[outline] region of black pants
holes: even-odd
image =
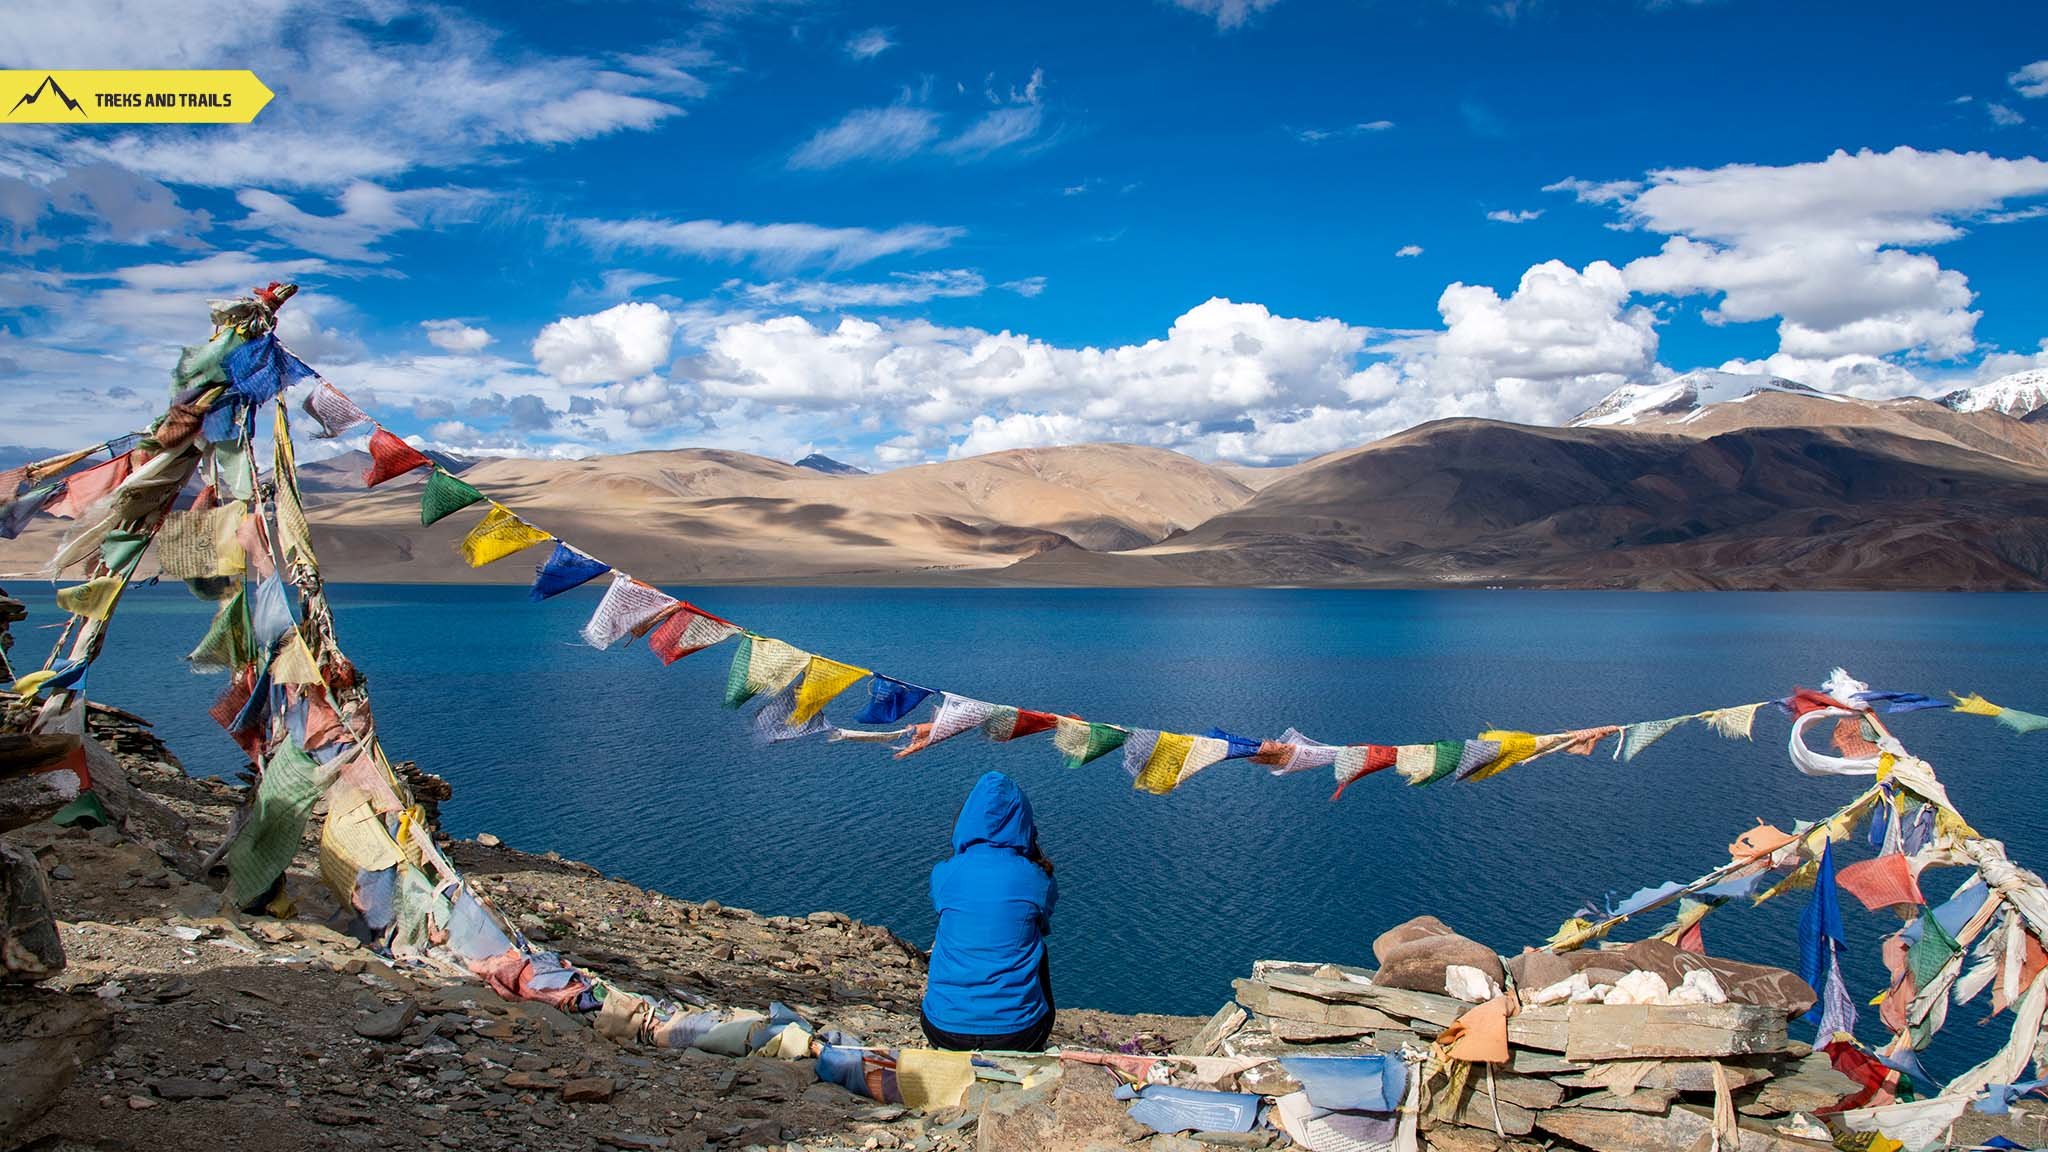
[[[1040,964],[1039,979],[1047,1006],[1044,1016],[1036,1023],[1020,1031],[1007,1034],[986,1035],[954,1033],[938,1027],[920,1012],[922,1029],[928,1041],[936,1049],[954,1051],[1044,1051],[1054,1023],[1055,1013],[1048,958]]]

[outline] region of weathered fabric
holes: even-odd
[[[67,477],[61,495],[47,504],[44,509],[49,515],[69,519],[80,519],[98,501],[112,492],[132,474],[136,464],[134,452],[117,456],[106,462]]]
[[[913,735],[915,726],[890,730],[869,730],[833,728],[827,733],[827,742],[845,742],[891,744]]]
[[[2010,708],[2004,708],[1997,717],[1998,722],[2020,734],[2028,734],[2048,727],[2048,716],[2034,714]]]
[[[208,714],[222,729],[231,730],[236,719],[253,695],[253,682],[256,675],[256,668],[246,665],[236,669],[233,677],[208,710]]]
[[[36,486],[15,498],[0,504],[0,539],[14,540],[37,513],[45,509],[62,491],[64,486],[61,481],[53,481]]]
[[[204,637],[186,657],[194,672],[207,673],[229,671],[245,666],[257,657],[251,639],[245,587],[238,585],[233,595],[221,603]]]
[[[346,781],[365,795],[375,811],[381,814],[392,814],[402,811],[405,806],[399,798],[388,774],[379,762],[373,749],[359,746],[354,752],[339,759],[333,766],[339,778]]]
[[[836,661],[812,654],[795,691],[791,720],[800,725],[816,718],[828,702],[869,674],[869,670]]]
[[[309,565],[313,564],[315,555],[312,544],[309,525],[299,498],[293,487],[280,483],[276,488],[274,504],[280,549],[287,560]]]
[[[936,743],[981,726],[997,708],[996,704],[948,693],[941,693],[941,700],[934,714],[929,743]]]
[[[1920,988],[1930,988],[1947,964],[1962,951],[1961,946],[1942,923],[1930,911],[1922,914],[1919,923],[1919,937],[1908,947],[1907,960],[1915,985]]]
[[[1817,752],[1806,744],[1803,733],[1812,725],[1852,715],[1849,711],[1840,709],[1821,709],[1804,711],[1793,721],[1788,738],[1788,754],[1796,769],[1803,774],[1812,776],[1876,775],[1880,758],[1874,755],[1864,757],[1836,757]]]
[[[319,766],[305,751],[287,739],[272,755],[265,765],[247,817],[226,853],[233,901],[239,908],[258,898],[282,875],[297,852],[308,813],[325,788]]]
[[[365,487],[374,487],[384,482],[423,467],[432,467],[432,460],[386,429],[379,427],[371,435],[367,447],[371,463],[364,476]]]
[[[319,438],[332,438],[369,420],[368,415],[329,382],[322,379],[303,401],[303,409],[321,425],[321,431],[315,435]]]
[[[318,856],[321,878],[338,898],[365,910],[356,900],[357,879],[364,873],[374,873],[398,866],[405,859],[367,795],[344,780],[334,784],[329,794],[329,810],[322,829]]]
[[[1182,767],[1193,748],[1195,737],[1190,734],[1160,732],[1152,743],[1145,758],[1134,774],[1133,789],[1162,795],[1170,793],[1177,784]],[[1131,745],[1127,744],[1127,768],[1129,764],[1128,754]]]
[[[877,674],[871,678],[869,700],[855,718],[859,723],[884,724],[898,722],[932,695],[933,690]]]
[[[1289,727],[1277,741],[1265,741],[1250,758],[1255,762],[1267,767],[1271,775],[1278,776],[1332,766],[1340,746],[1325,744],[1308,738],[1296,729]]]
[[[777,693],[801,675],[810,655],[780,640],[747,633],[743,635],[728,674],[724,703],[727,708],[737,708],[756,695]]]
[[[1188,751],[1178,768],[1172,786],[1177,787],[1206,768],[1230,758],[1230,744],[1224,739],[1206,736],[1193,736]]]
[[[86,582],[61,589],[55,595],[57,605],[66,612],[91,620],[103,620],[107,618],[126,584],[125,576],[108,575],[95,578]]]
[[[297,627],[299,622],[294,602],[296,598],[288,592],[281,577],[274,573],[257,585],[255,596],[250,604],[251,634],[256,649],[265,653],[272,651],[280,639]]]
[[[489,513],[473,527],[460,544],[460,550],[470,568],[480,567],[552,538],[549,534],[525,522],[503,506],[492,502]]]
[[[537,603],[579,586],[612,570],[608,565],[558,540],[546,561],[536,567],[536,577],[530,592],[530,600]]]
[[[1876,857],[1851,864],[1839,871],[1838,882],[1841,888],[1857,898],[1871,912],[1903,904],[1920,905],[1926,903],[1918,888],[1914,871],[1903,852],[1887,852]]]
[[[169,452],[176,452],[193,442],[202,432],[205,412],[195,405],[173,402],[152,429],[151,438],[160,449]]]
[[[602,650],[633,633],[638,626],[678,602],[674,598],[631,576],[621,572],[614,574],[613,580],[581,632],[582,640],[591,647]]]
[[[317,662],[300,629],[294,629],[287,633],[269,667],[273,684],[316,685],[323,683]]]
[[[1491,764],[1501,756],[1502,745],[1498,740],[1477,739],[1464,741],[1458,764],[1453,774],[1453,780],[1461,781],[1471,778],[1482,769]]]
[[[801,686],[800,681],[777,692],[767,699],[754,717],[753,729],[756,740],[765,743],[778,743],[820,734],[830,730],[831,724],[819,713],[815,712],[808,716],[798,715]]]
[[[1701,718],[1721,736],[1732,739],[1753,739],[1753,725],[1756,714],[1763,705],[1759,703],[1713,710],[1702,714]]]
[[[245,343],[245,338],[235,328],[226,328],[205,344],[183,347],[173,373],[173,388],[184,389],[210,383],[225,383],[227,378],[222,367],[228,356]]]
[[[1839,1112],[1835,1118],[1852,1133],[1878,1133],[1898,1143],[1903,1152],[1926,1152],[1930,1149],[1945,1146],[1944,1135],[1970,1106],[1971,1097],[1967,1095],[1933,1097],[1928,1099]]]
[[[216,439],[205,449],[212,468],[211,473],[233,498],[249,502],[254,496],[253,478],[247,440],[222,440]]]
[[[1125,730],[1112,725],[1095,723],[1069,717],[1059,717],[1056,721],[1054,747],[1061,753],[1066,767],[1077,768],[1122,746],[1129,734]]]
[[[1317,1057],[1283,1057],[1280,1066],[1302,1086],[1315,1106],[1323,1109],[1388,1113],[1400,1109],[1407,1092],[1408,1068],[1399,1053],[1355,1056]]]
[[[1400,746],[1396,747],[1395,770],[1411,785],[1426,783],[1435,773],[1437,765],[1437,750],[1434,744]]]
[[[249,405],[258,405],[268,402],[285,389],[314,376],[313,371],[279,343],[273,333],[267,333],[229,351],[223,365],[229,384],[230,393]]]
[[[1616,760],[1629,761],[1674,729],[1695,718],[1691,716],[1683,716],[1631,724],[1624,727],[1615,755]]]
[[[1534,734],[1520,731],[1491,730],[1480,733],[1480,741],[1496,743],[1498,750],[1492,758],[1463,778],[1473,780],[1484,779],[1498,774],[1539,754],[1542,749],[1541,738]]]
[[[1059,718],[1054,714],[1002,705],[981,725],[984,735],[993,742],[1003,742],[1049,730],[1055,727]]]
[[[1331,800],[1337,800],[1352,783],[1364,776],[1396,765],[1399,751],[1393,747],[1377,745],[1355,745],[1341,748],[1333,767],[1336,784]]]
[[[740,634],[743,630],[733,623],[711,615],[687,603],[681,603],[679,610],[669,615],[648,636],[648,647],[667,665],[693,653],[722,642]]]
[[[240,574],[246,569],[246,559],[235,533],[248,508],[238,500],[209,508],[174,512],[167,514],[155,537],[159,569],[164,577],[187,580]]]
[[[1801,915],[1799,923],[1800,964],[1799,975],[1810,987],[1821,988],[1825,978],[1834,972],[1833,957],[1846,942],[1836,892],[1836,874],[1832,859],[1831,841],[1823,840],[1814,886],[1814,895]],[[1818,1005],[1805,1015],[1809,1023],[1819,1023],[1821,1009]]]
[[[421,522],[423,526],[432,524],[454,512],[481,501],[485,498],[479,490],[453,475],[437,467],[431,471],[422,491],[421,508]]]
[[[1439,741],[1430,746],[1434,751],[1434,762],[1429,774],[1410,782],[1415,785],[1428,785],[1456,772],[1466,753],[1466,741]]]

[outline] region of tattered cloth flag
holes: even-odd
[[[205,344],[183,347],[173,373],[173,387],[182,389],[210,383],[225,382],[227,378],[222,367],[227,357],[245,343],[246,338],[233,328],[226,328]]]
[[[49,692],[72,687],[82,681],[88,668],[87,662],[81,659],[69,658],[58,661],[52,668],[32,672],[20,677],[11,685],[10,690],[22,698],[34,698]]]
[[[1700,714],[1701,718],[1721,736],[1731,739],[1753,739],[1753,725],[1756,714],[1763,704],[1758,703],[1714,710]]]
[[[224,366],[232,394],[251,406],[268,402],[285,389],[315,375],[312,369],[283,347],[270,332],[234,349],[226,358]]]
[[[911,740],[896,753],[896,758],[901,759],[927,748],[936,743],[981,726],[998,706],[990,703],[943,692],[931,723],[913,726]]]
[[[1124,746],[1126,771],[1133,777],[1133,788],[1159,795],[1170,793],[1177,784],[1181,769],[1193,747],[1195,736],[1187,734],[1141,730],[1134,730]]]
[[[525,522],[501,505],[492,502],[490,510],[465,537],[459,549],[470,567],[481,567],[538,543],[552,539],[549,534]]]
[[[582,639],[590,646],[601,650],[634,632],[639,626],[678,602],[675,598],[625,573],[614,573],[612,582],[581,632]]]
[[[95,503],[115,489],[132,474],[136,462],[133,453],[124,453],[106,462],[71,476],[65,480],[62,496],[47,504],[45,511],[59,518],[78,519]]]
[[[1128,736],[1127,730],[1111,725],[1091,722],[1069,717],[1058,717],[1056,723],[1054,746],[1062,754],[1065,767],[1077,768],[1123,746]]]
[[[743,635],[729,671],[724,700],[725,707],[736,709],[757,695],[775,693],[790,685],[805,670],[810,654],[779,640],[747,633]]]
[[[812,654],[796,687],[789,719],[796,725],[805,725],[817,718],[827,703],[869,674],[868,670]],[[821,725],[812,731],[823,730]]]
[[[323,378],[303,402],[303,409],[319,423],[322,429],[317,438],[332,438],[369,420],[368,415],[343,393]]]
[[[422,492],[421,509],[421,522],[423,526],[432,524],[450,514],[486,498],[479,490],[449,473],[436,467],[430,474]]]
[[[107,533],[100,542],[99,548],[101,563],[114,573],[131,574],[142,554],[149,546],[152,537],[143,530],[115,529]]]
[[[301,631],[296,628],[286,636],[270,666],[270,676],[274,684],[315,685],[323,683],[316,660]]]
[[[1253,762],[1267,767],[1271,775],[1279,776],[1333,765],[1340,747],[1311,740],[1290,726],[1277,741],[1264,741],[1250,758]]]
[[[71,614],[90,620],[103,620],[107,618],[127,581],[124,576],[107,575],[59,590],[55,596],[58,606]]]
[[[1182,762],[1174,783],[1175,788],[1208,767],[1229,759],[1249,758],[1257,753],[1261,746],[1260,742],[1232,734],[1219,728],[1212,727],[1204,733],[1193,738],[1188,754]]]
[[[1836,876],[1832,858],[1831,841],[1824,837],[1814,883],[1814,894],[1799,919],[1800,975],[1810,987],[1820,990],[1820,998],[1803,1018],[1817,1025],[1826,1022],[1838,1031],[1853,1031],[1854,1009],[1848,1006],[1846,1028],[1839,1019],[1842,1005],[1848,1002],[1839,971],[1838,952],[1846,942],[1836,892]],[[1818,1033],[1824,1040],[1832,1037],[1833,1031]]]
[[[251,638],[245,586],[238,586],[231,597],[221,603],[206,633],[199,644],[185,657],[195,673],[206,673],[228,671],[245,666],[256,658]]]
[[[366,449],[372,461],[364,476],[365,487],[374,487],[384,482],[423,467],[432,467],[432,460],[389,431],[380,426],[371,435]]]
[[[1692,720],[1696,716],[1680,716],[1666,719],[1636,723],[1625,726],[1615,754],[1615,760],[1632,761],[1634,757],[1674,729]]]
[[[902,719],[933,694],[931,689],[877,674],[870,680],[870,698],[855,719],[859,723],[878,724],[893,723]]]
[[[189,580],[240,574],[246,568],[246,558],[235,533],[247,509],[240,501],[232,501],[212,508],[173,512],[166,516],[156,535],[157,558],[161,573],[164,577]]]
[[[321,767],[301,748],[287,738],[265,763],[252,806],[227,852],[233,902],[242,908],[263,895],[286,869],[298,851],[304,826],[313,805],[326,788]]]
[[[1349,785],[1364,776],[1397,765],[1398,750],[1393,747],[1367,744],[1345,747],[1340,750],[1334,765],[1336,788],[1329,799],[1338,800]]]
[[[1437,766],[1437,750],[1434,744],[1396,746],[1395,771],[1411,785],[1426,783],[1435,773]]]
[[[693,653],[715,645],[740,634],[743,630],[735,624],[705,612],[683,601],[648,636],[648,647],[667,665]]]
[[[205,412],[194,404],[173,402],[152,429],[150,437],[161,450],[174,452],[180,450],[198,437],[203,427]]]
[[[891,730],[869,730],[834,728],[827,734],[827,742],[892,743],[914,734],[915,726]]]
[[[1956,696],[1955,710],[1967,714],[1993,717],[2006,726],[2021,734],[2027,734],[2048,727],[2048,717],[2002,707],[1990,702],[1980,695],[1973,693],[1966,697]]]
[[[1925,901],[1917,886],[1917,878],[1904,852],[1892,851],[1850,865],[1840,870],[1838,880],[1841,887],[1859,900],[1867,910],[1876,911],[1900,905],[1923,905]]]
[[[806,716],[799,715],[802,704],[802,690],[800,682],[785,688],[768,698],[754,718],[754,736],[763,743],[778,743],[823,733],[832,726],[817,710]]]
[[[298,619],[290,596],[286,591],[282,579],[274,573],[258,584],[255,597],[251,604],[251,633],[256,649],[269,653],[286,633],[297,627]]]
[[[0,539],[14,540],[37,513],[55,499],[64,487],[63,482],[49,482],[33,488],[13,500],[0,504]]]
[[[608,564],[595,559],[560,541],[556,541],[554,549],[544,563],[536,567],[536,577],[530,593],[530,600],[537,603],[579,586],[612,570]]]
[[[1459,758],[1452,777],[1455,781],[1462,781],[1471,777],[1482,768],[1492,763],[1500,757],[1502,746],[1500,741],[1484,739],[1462,741]]]
[[[1003,742],[1053,729],[1060,718],[1051,713],[1017,708],[1000,704],[982,724],[983,734],[993,742]]]
[[[1538,755],[1544,750],[1541,738],[1534,734],[1520,731],[1488,730],[1480,734],[1480,741],[1496,743],[1498,750],[1487,762],[1468,774],[1462,774],[1460,779],[1479,780],[1489,778]]]

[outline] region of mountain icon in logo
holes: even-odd
[[[86,115],[81,104],[69,96],[55,80],[53,76],[47,74],[41,84],[33,91],[21,97],[9,110],[10,117],[24,105],[34,105],[46,91],[55,95],[66,107],[82,116]]]

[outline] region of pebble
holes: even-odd
[[[608,1077],[586,1077],[568,1081],[563,1084],[561,1090],[561,1099],[566,1103],[602,1102],[610,1099],[614,1092],[614,1082]]]

